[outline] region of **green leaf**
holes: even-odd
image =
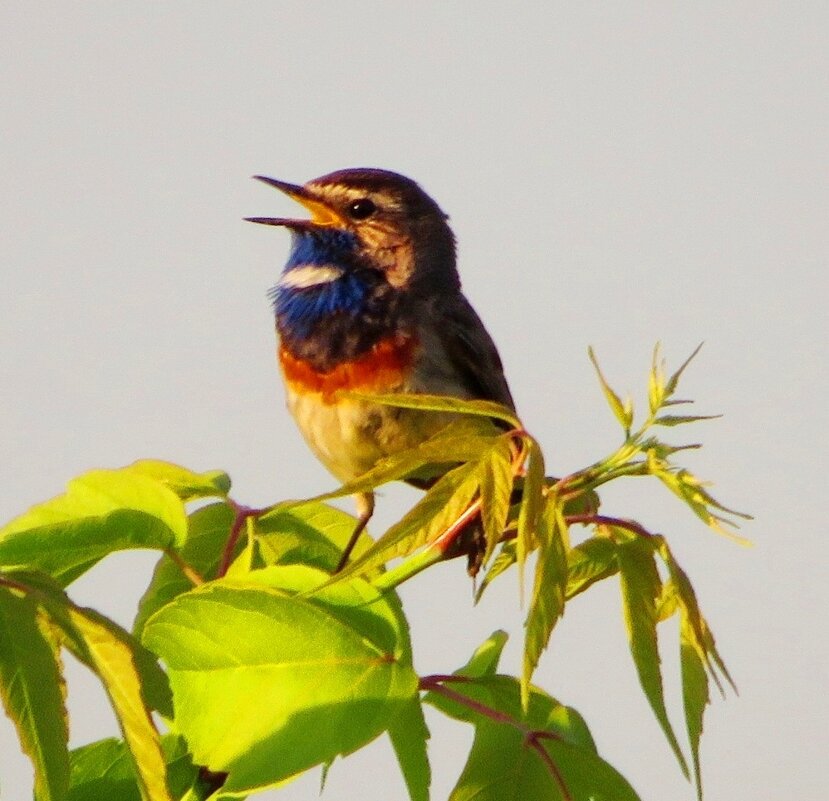
[[[666,385],[665,394],[667,398],[670,398],[676,390],[679,381],[682,375],[693,359],[697,356],[704,343],[700,343],[686,360],[682,364],[679,368],[668,380]]]
[[[311,503],[287,509],[279,509],[264,516],[256,521],[256,537],[260,555],[265,565],[303,564],[331,572],[338,565],[343,549],[353,533],[357,518],[339,509],[323,503]],[[358,557],[367,551],[374,541],[365,533],[358,541],[353,551],[353,557]]]
[[[528,442],[528,457],[518,521],[516,544],[516,554],[519,571],[520,595],[524,597],[524,567],[528,553],[538,546],[537,529],[544,504],[545,469],[543,455],[539,446],[533,439]]]
[[[638,801],[638,797],[623,777],[598,756],[590,732],[579,714],[536,688],[532,688],[526,712],[522,708],[519,683],[513,677],[491,676],[466,683],[452,682],[448,687],[451,692],[487,707],[499,716],[499,722],[470,708],[468,718],[476,727],[475,740],[464,770],[450,797],[450,801],[521,801],[528,799],[583,801]],[[443,698],[435,692],[426,697],[443,712]]]
[[[542,653],[547,647],[553,628],[564,611],[568,578],[568,564],[569,540],[568,527],[562,515],[558,500],[554,494],[547,499],[538,530],[540,547],[530,605],[525,623],[525,641],[521,687],[525,702],[528,698],[531,679]]]
[[[630,402],[623,403],[621,399],[610,386],[606,380],[602,372],[592,347],[588,348],[588,354],[596,372],[602,389],[606,399],[614,415],[626,432],[629,432],[632,424],[633,414],[633,408]]]
[[[654,415],[663,404],[666,396],[666,391],[664,375],[664,360],[660,359],[660,345],[658,342],[654,347],[651,370],[649,374],[648,389],[649,410],[651,415]]]
[[[654,473],[675,495],[685,502],[692,512],[708,526],[719,533],[741,544],[748,545],[749,541],[724,528],[722,524],[732,526],[736,525],[733,521],[718,515],[711,511],[712,508],[735,516],[750,520],[750,516],[722,505],[706,490],[702,481],[688,471],[683,469],[673,472],[667,469],[657,469]]]
[[[146,459],[137,461],[127,466],[124,470],[148,477],[162,484],[172,490],[184,502],[201,498],[212,497],[226,497],[231,487],[231,480],[225,472],[216,470],[202,473],[197,473],[175,464],[159,460]]]
[[[71,767],[71,785],[67,801],[141,801],[141,792],[136,778],[134,766],[125,742],[115,738],[108,738],[94,742],[72,751],[70,755]],[[198,770],[192,763],[182,738],[174,734],[167,734],[162,739],[162,748],[172,795],[177,799],[181,798],[198,779]]]
[[[671,580],[675,586],[680,605],[690,627],[688,634],[693,633],[695,646],[705,660],[707,669],[723,693],[723,689],[717,671],[721,674],[736,693],[737,688],[717,649],[714,636],[700,610],[693,587],[687,575],[674,558],[664,539],[660,544],[659,551],[669,571]]]
[[[508,633],[502,630],[496,630],[477,648],[466,665],[459,669],[455,674],[476,678],[494,675],[496,671],[504,648],[508,640]]]
[[[108,696],[135,763],[144,801],[170,801],[165,781],[165,771],[157,733],[147,705],[172,718],[172,702],[166,678],[151,654],[116,624],[93,610],[79,607],[72,603],[54,579],[42,573],[20,572],[9,575],[17,585],[23,586],[47,616],[61,640],[77,659],[88,666],[100,679]]]
[[[669,427],[700,421],[720,418],[723,415],[663,415],[658,417],[654,420],[654,424]]]
[[[702,790],[699,748],[703,727],[703,716],[705,708],[709,702],[708,679],[705,662],[699,653],[693,628],[689,621],[687,613],[683,613],[681,621],[680,634],[680,656],[684,711],[692,759],[693,770],[698,799],[702,801]]]
[[[405,704],[417,696],[417,679],[407,659],[407,638],[400,632],[397,612],[366,583],[358,580],[330,586],[309,597],[271,586],[242,586],[236,579],[208,583],[182,595],[156,613],[144,626],[144,641],[166,661],[175,698],[178,726],[190,745],[196,762],[230,774],[223,790],[239,794],[275,785],[299,772],[359,748],[382,732]],[[265,584],[279,580],[307,593],[329,577],[321,571],[297,567],[263,569],[250,574]]]
[[[406,783],[411,801],[429,801],[429,791],[431,780],[431,773],[426,744],[430,735],[425,720],[420,699],[414,698],[404,704],[400,711],[392,720],[388,728],[389,736]]]
[[[22,748],[30,759],[34,769],[35,797],[40,801],[62,801],[66,796],[69,778],[68,735],[64,693],[65,689],[57,652],[52,643],[45,637],[38,624],[38,604],[28,595],[20,596],[0,585],[0,694],[7,714],[16,727]]]
[[[571,549],[568,554],[568,576],[566,594],[568,600],[587,589],[595,583],[618,573],[619,568],[616,558],[616,546],[610,538],[605,536],[593,536]]]
[[[181,558],[204,577],[215,576],[235,514],[226,503],[214,503],[194,511],[187,517],[188,533],[186,542],[180,552]],[[151,580],[139,603],[137,615],[133,627],[134,635],[139,638],[147,619],[156,611],[182,593],[191,589],[194,584],[183,574],[177,563],[164,554],[158,561]]]
[[[128,636],[113,623],[92,611],[75,607],[69,609],[69,618],[83,641],[89,662],[101,680],[108,695],[133,761],[142,801],[172,801],[167,787],[165,760],[161,750],[159,735],[153,723],[142,693],[141,679],[136,664],[135,655]]]
[[[339,581],[352,576],[366,573],[384,564],[395,557],[406,556],[418,548],[439,538],[459,517],[467,508],[478,491],[480,484],[481,469],[479,463],[471,462],[462,465],[448,472],[434,484],[422,499],[399,521],[377,540],[373,546],[360,557],[354,560],[332,580]]]
[[[378,403],[397,407],[480,416],[501,420],[509,424],[512,428],[521,429],[520,421],[511,409],[495,402],[483,400],[463,400],[459,398],[439,395],[394,393],[385,395],[379,394],[366,395],[355,392],[343,392],[339,394],[343,397],[369,400],[373,403]]]
[[[486,548],[482,561],[483,566],[487,564],[503,533],[509,513],[513,486],[512,449],[509,440],[501,436],[495,442],[482,462],[481,489],[481,516],[486,543]]]
[[[517,549],[515,539],[503,542],[497,555],[486,574],[484,576],[475,594],[475,603],[479,602],[484,592],[494,579],[503,573],[516,563],[517,559]]]
[[[656,630],[657,618],[656,603],[661,594],[661,583],[654,560],[655,543],[637,538],[617,545],[617,558],[619,563],[624,615],[631,652],[642,688],[667,740],[675,755],[685,776],[689,778],[688,767],[668,717],[665,705]]]
[[[109,553],[128,548],[165,548],[182,546],[188,529],[182,501],[171,490],[154,480],[127,470],[93,470],[71,481],[66,494],[36,506],[0,529],[0,564],[12,568],[37,569],[49,573],[65,585]]]

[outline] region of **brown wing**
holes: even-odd
[[[502,363],[495,345],[477,314],[464,296],[459,293],[441,309],[438,334],[442,347],[469,398],[496,401],[514,410],[514,402],[504,375]]]

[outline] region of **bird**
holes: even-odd
[[[284,380],[288,408],[307,444],[324,466],[343,483],[351,482],[388,456],[416,446],[452,421],[452,414],[396,407],[370,401],[371,394],[422,393],[496,402],[514,411],[515,407],[497,348],[477,313],[464,295],[457,267],[455,236],[441,207],[414,181],[396,172],[375,168],[349,168],[336,171],[297,185],[262,175],[253,176],[306,208],[309,218],[247,217],[246,221],[289,229],[292,248],[277,283],[270,291],[278,340],[278,360]],[[374,511],[374,493],[357,493],[357,524],[334,572],[341,570]],[[361,397],[343,396],[342,390],[360,393]]]

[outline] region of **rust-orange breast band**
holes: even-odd
[[[417,343],[414,338],[394,335],[378,342],[365,354],[356,359],[341,363],[327,372],[318,372],[307,362],[291,355],[284,346],[279,348],[279,360],[286,382],[293,391],[302,393],[309,392],[319,393],[324,403],[333,403],[335,393],[340,390],[381,393],[398,389],[404,381],[414,359]]]

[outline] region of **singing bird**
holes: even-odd
[[[292,249],[278,282],[271,292],[279,341],[278,357],[286,388],[288,407],[309,446],[328,470],[342,482],[350,482],[376,465],[381,458],[416,446],[451,421],[451,415],[389,406],[341,395],[340,389],[364,394],[423,393],[496,401],[512,409],[514,405],[495,344],[462,291],[456,264],[455,238],[441,209],[414,181],[394,172],[369,167],[339,170],[299,186],[264,176],[254,176],[304,206],[311,218],[251,217],[248,221],[287,228],[292,233]],[[341,569],[374,509],[374,493],[357,495],[359,522],[337,568]]]

